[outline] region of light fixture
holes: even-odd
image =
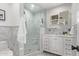
[[[35,5],[33,4],[32,3],[30,8],[33,9],[35,8]]]
[[[35,12],[39,11],[40,9],[40,7],[35,4],[31,3],[27,4],[29,3],[25,4],[25,8],[34,13]]]
[[[33,4],[30,6],[33,8],[36,6]]]

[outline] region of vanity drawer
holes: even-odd
[[[72,56],[72,54],[70,53],[64,53],[64,56]]]
[[[64,47],[64,49],[71,49],[71,44],[65,44]]]
[[[65,49],[64,54],[68,55],[72,55],[72,50],[66,50]]]
[[[43,50],[48,51],[49,51],[49,48],[47,44],[44,44],[43,49]]]
[[[44,46],[48,46],[48,42],[44,42]]]
[[[64,45],[72,45],[73,42],[71,41],[64,41]]]
[[[64,38],[65,41],[72,41],[73,38]]]

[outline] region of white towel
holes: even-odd
[[[22,43],[26,43],[26,35],[27,33],[25,21],[26,22],[25,14],[22,18],[21,16],[21,19],[19,25],[18,31],[17,40]]]

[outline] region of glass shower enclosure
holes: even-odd
[[[26,43],[24,47],[24,54],[26,55],[30,55],[35,53],[39,51],[40,51],[40,30],[41,26],[40,28],[41,24],[41,21],[42,23],[45,18],[45,14],[42,10],[41,12],[41,7],[37,6],[39,5],[29,3],[26,3],[22,6],[24,6],[24,10],[23,10],[25,14],[26,12],[26,18],[25,16],[26,20],[26,26],[27,32],[26,39]]]

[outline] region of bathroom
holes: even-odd
[[[79,26],[78,27],[79,19],[78,21],[79,13],[79,6],[78,8],[79,3],[3,3],[1,4],[0,2],[0,56],[4,55],[4,56],[6,55],[11,56],[9,55],[14,56],[79,56],[79,42],[78,38],[79,32],[78,34]],[[3,16],[3,17],[1,16],[2,14]]]

